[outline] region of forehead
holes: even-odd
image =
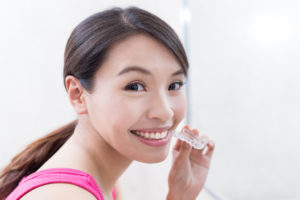
[[[139,66],[144,68],[154,74],[162,74],[166,73],[169,74],[173,72],[181,69],[181,67],[174,55],[162,44],[156,40],[149,36],[142,34],[138,34],[129,37],[114,45],[109,51],[106,59],[98,71],[97,76],[113,76],[118,74],[122,70],[128,66]]]

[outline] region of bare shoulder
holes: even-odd
[[[59,200],[71,199],[74,200],[80,200],[84,199],[87,200],[97,200],[95,196],[93,194],[86,190],[77,186],[72,184],[60,183],[54,183],[52,184],[48,184],[34,189],[22,197],[21,200],[41,200],[39,199],[48,200],[54,200],[52,199]]]

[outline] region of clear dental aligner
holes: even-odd
[[[201,150],[204,149],[208,142],[207,139],[200,138],[199,135],[197,135],[191,131],[185,128],[184,128],[180,131],[172,131],[172,135],[181,140],[186,142],[192,146],[193,148]]]

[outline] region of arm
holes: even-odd
[[[54,200],[52,199],[59,200],[71,199],[74,200],[83,200],[81,199],[88,200],[96,200],[96,198],[93,194],[86,190],[77,186],[71,184],[57,183],[51,183],[53,184],[49,184],[41,186],[32,190],[23,196],[20,200],[42,200],[40,199],[47,200]]]

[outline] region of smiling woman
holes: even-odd
[[[167,157],[170,147],[171,133],[184,118],[186,111],[186,99],[183,85],[187,74],[188,62],[183,47],[174,31],[163,21],[150,13],[135,7],[125,9],[115,8],[94,14],[79,24],[71,34],[66,47],[64,69],[64,83],[70,102],[78,116],[77,120],[65,126],[34,142],[14,158],[10,164],[3,170],[0,176],[0,199],[12,200],[17,199],[113,199],[120,198],[116,191],[117,180],[134,160],[146,163],[154,163],[163,161]],[[214,146],[213,142],[209,141],[205,150],[194,149],[189,144],[178,140],[173,150],[173,164],[168,178],[169,188],[167,199],[181,199],[190,200],[195,199],[203,187],[206,179]],[[193,134],[198,134],[197,130],[192,130]]]
[[[176,73],[182,71],[180,66],[173,55],[166,47],[147,35],[143,34],[137,34],[127,38],[113,47],[107,55],[107,58],[95,75],[95,83],[92,94],[87,93],[85,99],[87,107],[83,111],[89,114],[91,120],[94,128],[100,132],[103,139],[124,156],[133,160],[144,162],[158,162],[164,160],[168,154],[170,137],[168,134],[163,140],[158,140],[150,142],[139,142],[144,140],[131,132],[138,132],[158,133],[175,128],[184,117],[186,105],[185,104],[185,93],[183,89],[177,86],[179,82],[183,82],[185,75]],[[70,76],[66,78],[66,83],[73,86],[74,93],[80,90],[74,90],[79,88],[74,77]],[[152,148],[157,144],[161,144],[159,148]],[[127,66],[141,66],[132,68]],[[77,103],[73,101],[73,106]]]

